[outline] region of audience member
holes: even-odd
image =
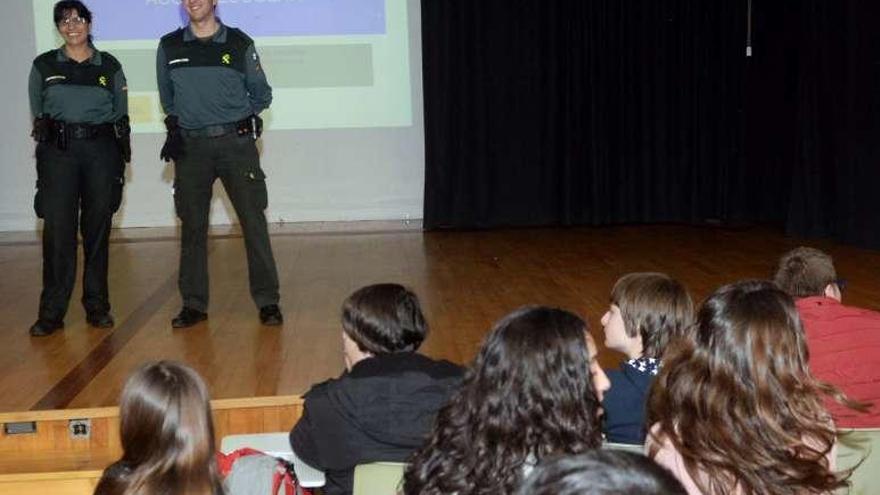
[[[428,329],[416,295],[402,286],[395,284],[378,284],[362,288],[351,295],[344,303],[342,309],[342,339],[346,371],[339,377],[314,386],[305,396],[304,413],[289,436],[294,453],[308,464],[325,471],[327,483],[322,492],[326,495],[351,494],[353,487],[353,471],[355,466],[362,463],[382,461],[404,461],[422,444],[430,431],[437,411],[448,399],[461,380],[462,368],[446,361],[436,361],[415,352],[425,339]]]
[[[839,388],[850,398],[873,406],[870,410],[859,412],[831,400],[825,400],[838,428],[880,428],[880,409],[876,405],[880,397],[880,312],[841,304],[843,282],[838,280],[831,256],[819,250],[807,247],[800,247],[785,254],[780,260],[774,278],[777,285],[796,299],[796,305],[805,329],[810,356],[810,368],[816,377]]]
[[[640,445],[645,439],[645,410],[650,387],[659,370],[663,353],[669,340],[680,336],[692,323],[694,310],[692,301],[685,287],[677,281],[662,273],[630,273],[620,278],[612,289],[609,308],[601,320],[605,335],[605,347],[624,353],[628,359],[618,369],[607,372],[612,387],[604,397],[604,429],[607,441]]]
[[[846,474],[835,474],[836,432],[830,416],[822,404],[823,392],[834,393],[810,374],[807,364],[808,353],[800,320],[791,297],[769,282],[748,281],[722,287],[709,297],[700,308],[692,339],[681,339],[682,345],[671,346],[651,393],[649,404],[649,420],[652,425],[646,445],[648,455],[673,472],[682,482],[689,494],[763,494],[786,495],[829,492],[846,485]]]
[[[166,361],[144,365],[129,378],[122,393],[120,409],[120,437],[124,453],[121,459],[105,469],[94,495],[156,495],[177,494],[198,495],[223,495],[222,481],[218,473],[215,455],[215,444],[208,392],[202,380],[195,371],[182,364]]]
[[[605,449],[597,449],[580,455],[558,457],[540,463],[517,492],[518,495],[686,495],[686,491],[679,482],[671,473],[643,455],[621,451]]]
[[[601,443],[599,413],[602,394],[608,387],[607,378],[595,359],[596,349],[583,320],[567,311],[543,307],[525,307],[511,313],[496,324],[466,374],[462,386],[439,414],[431,438],[412,458],[404,477],[404,493],[408,495],[501,495],[514,493],[535,464],[546,457],[557,454],[577,454],[599,447]]]

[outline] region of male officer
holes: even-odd
[[[189,327],[207,318],[208,297],[207,234],[213,181],[219,177],[237,213],[245,239],[251,295],[258,307],[260,320],[265,325],[282,325],[283,319],[279,307],[279,283],[264,213],[267,203],[267,190],[255,142],[262,130],[262,120],[256,115],[271,104],[272,95],[252,40],[240,30],[223,25],[215,14],[217,0],[183,0],[183,6],[189,17],[189,25],[166,35],[161,39],[157,54],[157,76],[161,102],[166,114],[167,137],[161,152],[161,159],[175,161],[174,201],[177,214],[182,223],[179,287],[184,307],[172,321],[173,328]]]

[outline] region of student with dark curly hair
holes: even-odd
[[[120,435],[123,451],[122,459],[105,469],[94,495],[157,495],[176,494],[199,495],[223,495],[223,490],[215,456],[216,451],[208,391],[200,376],[192,368],[169,360],[143,365],[128,379],[122,393],[120,408]]]
[[[412,458],[404,477],[404,494],[409,495],[493,495],[513,493],[537,462],[551,455],[581,453],[599,447],[602,441],[599,423],[599,413],[602,394],[608,386],[607,379],[595,359],[596,351],[585,322],[575,315],[563,310],[544,307],[526,307],[515,311],[497,323],[465,376],[462,387],[439,413],[430,439]]]
[[[662,273],[627,273],[616,282],[611,292],[609,309],[602,317],[601,322],[604,330],[606,347],[623,353],[627,358],[619,368],[608,372],[611,388],[604,398],[603,407],[605,413],[603,429],[609,442],[639,444],[644,442],[646,433],[645,410],[650,387],[660,368],[662,357],[669,342],[683,335],[692,323],[694,315],[693,303],[686,289],[681,283]]]
[[[675,477],[668,471],[643,455],[629,452],[607,449],[599,449],[575,456],[563,456],[545,461],[538,465],[517,493],[518,495],[686,495],[686,491]]]
[[[684,345],[671,347],[649,398],[649,420],[652,425],[646,446],[648,455],[674,473],[692,495],[703,494],[784,495],[828,493],[846,485],[847,473],[835,473],[836,432],[830,416],[823,406],[823,396],[833,394],[845,400],[835,389],[816,380],[808,370],[808,356],[803,329],[792,298],[769,282],[748,281],[721,287],[706,300],[699,311],[692,339],[681,340]]]
[[[355,466],[363,463],[383,461],[403,462],[422,444],[429,433],[436,414],[460,383],[462,372],[460,367],[447,361],[434,360],[416,352],[427,335],[428,327],[415,294],[401,285],[385,283],[363,287],[347,298],[342,307],[342,342],[346,371],[339,377],[314,386],[305,396],[303,415],[290,434],[290,442],[295,453],[308,464],[325,471],[327,483],[323,489],[323,495],[349,495],[353,489],[353,474]]]

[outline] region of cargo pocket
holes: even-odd
[[[116,213],[119,209],[121,205],[123,192],[125,181],[124,175],[120,175],[113,178],[113,183],[111,193],[111,198],[110,209],[111,213]]]
[[[35,185],[35,191],[33,208],[37,218],[42,219],[44,218],[44,203],[43,183],[41,169],[41,157],[44,147],[44,143],[39,143],[37,146],[35,151],[37,179]]]
[[[183,220],[183,215],[182,217],[181,211],[179,193],[179,189],[178,180],[174,180],[172,187],[172,194],[174,207],[176,216],[181,220]]]
[[[265,180],[266,176],[261,168],[259,166],[249,169],[245,173],[245,178],[248,189],[249,196],[258,210],[262,211],[266,209],[268,205],[268,194]]]
[[[119,158],[111,179],[109,195],[109,209],[110,215],[115,214],[121,206],[125,181],[126,162]]]
[[[37,179],[36,184],[36,191],[34,197],[34,211],[37,217],[37,218],[44,219],[43,202],[43,195],[40,181],[41,180]]]

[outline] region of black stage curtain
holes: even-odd
[[[790,127],[795,130],[791,173],[791,198],[787,205],[785,223],[788,232],[797,235],[832,237],[855,244],[880,247],[880,198],[875,190],[880,184],[880,37],[876,34],[880,21],[880,3],[874,0],[814,1],[798,2],[769,2],[768,15],[790,20],[785,31],[791,33],[783,42],[793,61],[788,65],[789,95],[794,95],[794,113]]]
[[[852,191],[866,183],[865,164],[877,170],[877,88],[876,37],[862,10],[880,11],[870,0],[784,2],[753,0],[754,57],[746,59],[748,0],[588,0],[573,2],[550,0],[422,0],[422,14],[426,147],[425,228],[486,228],[506,226],[674,222],[776,222],[792,232],[813,235],[835,235],[854,242],[872,242],[856,235],[868,226],[860,220],[873,197]],[[813,200],[818,192],[829,197],[829,208]]]

